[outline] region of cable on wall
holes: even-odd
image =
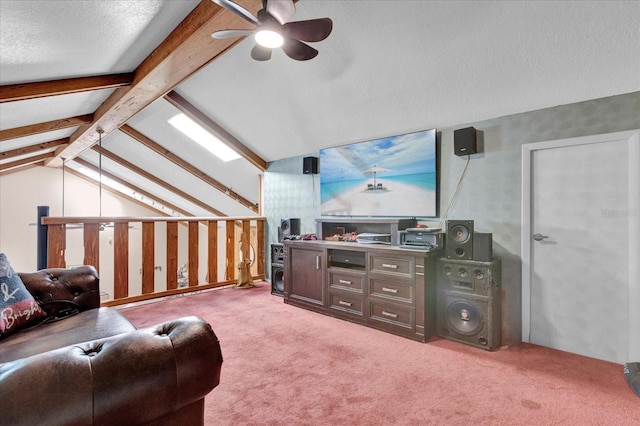
[[[463,170],[459,178],[456,188],[452,197],[448,205],[444,215],[442,215],[438,228],[442,228],[446,219],[448,216],[450,209],[453,205],[458,195],[462,182],[467,170],[468,166],[470,162],[470,155],[467,155],[467,159]]]

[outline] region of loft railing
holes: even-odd
[[[42,224],[47,226],[48,238],[48,267],[70,267],[81,264],[94,265],[100,274],[103,305],[110,306],[228,285],[237,283],[239,263],[245,259],[251,259],[250,273],[253,279],[265,279],[265,217],[258,217],[42,217]]]

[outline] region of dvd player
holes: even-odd
[[[366,244],[391,244],[391,234],[366,233],[362,233],[357,235],[357,240],[356,238],[357,243]]]

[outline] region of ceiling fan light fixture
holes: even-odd
[[[284,42],[284,37],[275,31],[266,29],[255,32],[255,38],[256,42],[262,46],[268,48],[277,48],[281,47]]]

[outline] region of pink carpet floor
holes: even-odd
[[[529,344],[491,352],[436,337],[427,343],[420,343],[284,304],[282,298],[270,294],[270,284],[264,282],[249,290],[226,288],[122,309],[122,313],[139,328],[186,315],[198,315],[209,322],[220,340],[224,358],[221,382],[205,399],[206,425],[619,425],[640,425],[640,399],[631,390],[623,377],[623,366]]]

